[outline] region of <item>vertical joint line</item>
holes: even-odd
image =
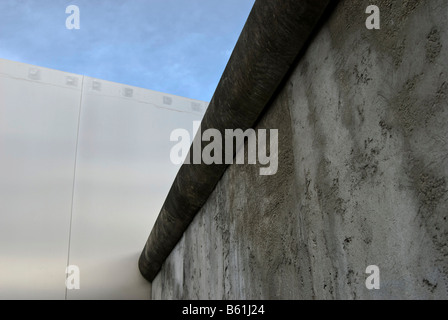
[[[83,97],[84,85],[83,87],[84,80],[84,76],[83,74],[81,84],[81,92],[79,104],[78,118],[77,129],[76,139],[75,154],[73,174],[72,191],[71,204],[70,217],[69,226],[68,245],[67,260],[66,267],[70,266],[70,259],[71,239],[72,225],[74,205],[75,184],[76,178],[77,161],[78,153],[79,138],[80,128],[81,114]],[[65,288],[65,300],[67,300],[67,296],[68,292],[67,285]]]

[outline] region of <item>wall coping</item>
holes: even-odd
[[[195,138],[201,140],[202,132],[211,127],[222,132],[226,129],[246,129],[254,127],[261,114],[268,108],[269,102],[287,73],[301,53],[331,0],[257,0],[253,7],[209,105]],[[149,282],[153,281],[166,259],[174,248],[193,219],[207,200],[227,168],[227,164],[183,164],[180,168],[141,254],[138,264],[141,273]]]

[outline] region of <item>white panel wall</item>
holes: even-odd
[[[0,59],[0,299],[63,299],[65,295],[65,271],[68,247],[76,141],[81,92],[81,87],[72,85],[67,79],[80,79],[78,76],[6,61]]]
[[[139,274],[136,262],[179,167],[170,163],[169,155],[173,143],[169,139],[171,131],[177,128],[192,128],[192,121],[202,119],[207,103],[115,83],[7,61],[0,59],[0,298],[101,299],[148,299],[150,292],[149,284]],[[65,268],[68,263],[80,267],[80,290],[65,290]],[[78,116],[80,120],[78,138]]]
[[[178,167],[171,164],[169,157],[173,143],[169,140],[171,131],[180,127],[192,127],[191,121],[201,119],[200,114],[192,113],[191,102],[200,103],[182,98],[162,94],[137,88],[125,87],[119,84],[85,78],[84,85],[77,164],[70,258],[70,263],[79,266],[82,271],[82,289],[68,292],[68,298],[92,298],[99,297],[115,299],[126,299],[149,298],[150,291],[148,282],[141,277],[137,267],[137,262],[146,240],[177,172]],[[176,108],[184,111],[172,111]]]

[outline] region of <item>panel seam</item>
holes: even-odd
[[[83,97],[84,85],[84,74],[81,81],[81,94],[79,104],[78,118],[77,129],[76,141],[75,154],[73,174],[72,190],[71,203],[70,217],[69,224],[68,247],[67,254],[66,269],[70,264],[70,258],[71,240],[72,226],[74,206],[75,184],[76,180],[76,176],[77,162],[78,154],[79,138],[80,130],[81,114]],[[67,275],[66,273],[65,292],[65,300],[67,300],[68,293],[67,282]],[[67,268],[66,271],[67,273]]]

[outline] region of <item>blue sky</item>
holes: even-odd
[[[255,0],[83,0],[73,1],[51,0],[0,0],[0,58],[8,59],[145,88],[209,102]],[[80,30],[68,30],[64,24],[68,16],[65,12],[67,5],[78,5],[80,12]]]

